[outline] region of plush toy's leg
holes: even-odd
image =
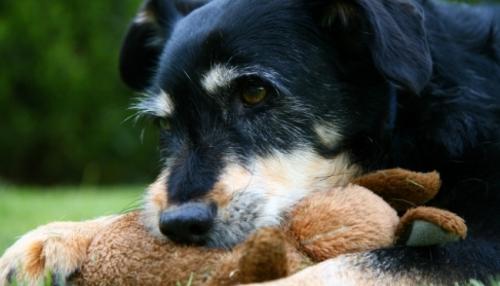
[[[87,249],[92,240],[99,231],[104,228],[113,223],[119,216],[109,216],[100,218],[95,220],[79,222],[57,222],[42,226],[26,234],[18,240],[15,244],[8,248],[0,259],[0,285],[9,285],[10,282],[17,282],[22,285],[40,285],[48,274],[52,274],[52,280],[55,284],[62,283],[81,266],[87,257]]]
[[[397,229],[397,240],[399,244],[416,247],[443,244],[460,240],[465,238],[467,232],[467,228],[462,218],[451,212],[440,209],[429,207],[418,207],[408,211],[401,219]]]
[[[240,274],[240,283],[252,283],[269,281],[285,277],[289,275],[287,267],[287,256],[285,248],[285,239],[282,232],[278,230],[266,229],[259,232],[244,245],[246,245],[245,250],[239,262]]]
[[[296,245],[289,241],[281,230],[275,229],[267,228],[258,231],[253,235],[244,243],[238,246],[223,260],[219,264],[218,268],[210,281],[205,285],[212,286],[224,286],[234,285],[242,283],[256,283],[274,280],[286,277],[291,274],[299,271],[313,264],[309,258],[298,251]]]

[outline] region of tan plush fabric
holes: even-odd
[[[138,213],[131,213],[122,217],[96,238],[88,249],[89,255],[87,260],[79,272],[73,278],[72,283],[79,285],[177,285],[186,285],[191,281],[191,285],[211,285],[216,286],[233,285],[243,282],[267,281],[284,277],[301,270],[313,264],[310,259],[298,251],[293,243],[285,238],[282,231],[275,229],[263,229],[253,236],[245,243],[237,247],[232,251],[213,250],[196,247],[189,247],[181,246],[168,242],[159,241],[149,236],[141,224]]]
[[[221,251],[192,247],[184,247],[168,242],[161,242],[149,235],[140,222],[138,213],[132,213],[124,216],[99,234],[93,241],[88,250],[88,259],[75,279],[78,285],[176,285],[178,281],[184,286],[192,276],[194,285],[202,285],[207,281],[219,260],[225,254]]]
[[[251,236],[247,242],[239,246],[232,252],[226,256],[219,266],[213,277],[207,285],[212,286],[234,285],[244,283],[261,282],[279,279],[300,271],[314,264],[311,259],[297,249],[293,241],[285,237],[283,231],[276,229],[264,229],[258,231],[255,235]]]
[[[180,282],[183,286],[192,278],[192,285],[233,285],[237,283],[266,281],[284,277],[297,272],[313,264],[311,259],[322,260],[348,252],[364,251],[391,245],[393,241],[398,218],[395,211],[379,197],[363,187],[351,185],[322,193],[317,193],[297,205],[290,218],[290,224],[281,230],[265,229],[260,231],[243,244],[228,252],[218,250],[181,246],[165,241],[159,241],[149,235],[141,224],[138,213],[132,213],[124,216],[98,234],[88,249],[88,258],[74,280],[77,285],[176,285]]]
[[[76,285],[201,285],[221,286],[266,281],[286,277],[305,269],[298,277],[304,277],[308,281],[326,278],[322,276],[307,276],[307,267],[324,260],[348,253],[362,252],[390,246],[394,243],[397,227],[403,228],[413,220],[422,219],[438,225],[450,231],[461,233],[465,231],[463,221],[449,212],[428,208],[418,208],[407,213],[400,222],[396,212],[386,201],[366,188],[352,184],[342,188],[336,188],[326,192],[315,192],[297,204],[287,217],[287,223],[279,229],[263,229],[251,236],[248,241],[238,246],[232,251],[227,251],[181,246],[165,241],[159,241],[149,234],[142,224],[138,213],[123,215],[101,231],[94,239],[88,249],[88,257],[81,270],[74,278]],[[405,210],[410,206],[416,205],[431,199],[439,190],[440,182],[438,173],[421,174],[397,169],[374,173],[357,179],[355,183],[371,188],[385,198],[400,210]],[[321,267],[313,269],[321,271]]]
[[[410,208],[425,204],[431,199],[435,197],[439,191],[441,184],[440,176],[437,172],[423,173],[414,172],[402,169],[389,169],[368,174],[354,180],[352,183],[362,186],[370,190],[379,195],[398,211],[403,212]]]
[[[341,254],[370,250],[393,245],[395,230],[399,220],[395,211],[377,195],[360,186],[351,185],[345,188],[338,188],[327,192],[317,193],[308,197],[298,204],[291,215],[289,232],[298,242],[299,247],[315,260],[320,261],[337,256]]]

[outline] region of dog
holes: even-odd
[[[242,241],[256,229],[280,224],[290,208],[308,193],[343,185],[357,175],[378,169],[401,167],[419,171],[439,170],[443,180],[443,190],[430,204],[454,211],[466,219],[471,233],[467,240],[440,246],[418,248],[396,247],[332,259],[329,281],[348,285],[446,284],[474,279],[485,281],[500,273],[500,91],[500,10],[493,6],[467,6],[420,0],[146,0],[131,25],[125,38],[120,58],[120,71],[125,84],[145,95],[133,106],[140,114],[158,123],[163,171],[147,192],[142,213],[143,223],[153,235],[180,243],[229,248]],[[4,281],[15,274],[36,281],[48,268],[64,279],[76,270],[85,256],[85,249],[94,234],[117,217],[113,216],[87,222],[55,224],[44,226],[24,236],[5,253],[0,263],[0,278]]]

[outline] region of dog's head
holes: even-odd
[[[145,224],[156,234],[168,237],[175,241],[218,247],[229,247],[247,237],[256,228],[278,224],[287,210],[308,193],[343,184],[360,171],[359,156],[371,148],[362,144],[381,134],[390,111],[389,89],[395,87],[416,94],[423,88],[431,73],[431,63],[423,26],[423,17],[419,8],[405,0],[223,0],[201,1],[147,0],[132,23],[123,47],[121,57],[121,72],[125,82],[134,89],[148,94],[136,106],[140,112],[155,118],[161,123],[161,147],[164,169],[157,182],[150,187],[144,211]]]

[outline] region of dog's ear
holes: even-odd
[[[432,60],[425,31],[423,9],[412,1],[408,0],[311,0],[308,5],[313,8],[314,16],[319,22],[321,26],[334,36],[339,36],[332,39],[340,46],[340,57],[359,57],[361,53],[367,53],[371,59],[372,64],[380,74],[393,84],[417,94],[425,87],[432,74]]]
[[[157,62],[174,26],[180,19],[194,10],[210,1],[208,0],[145,0],[145,1],[130,26],[123,43],[120,55],[120,71],[123,81],[130,87],[135,90],[140,91],[148,87],[157,67]]]

